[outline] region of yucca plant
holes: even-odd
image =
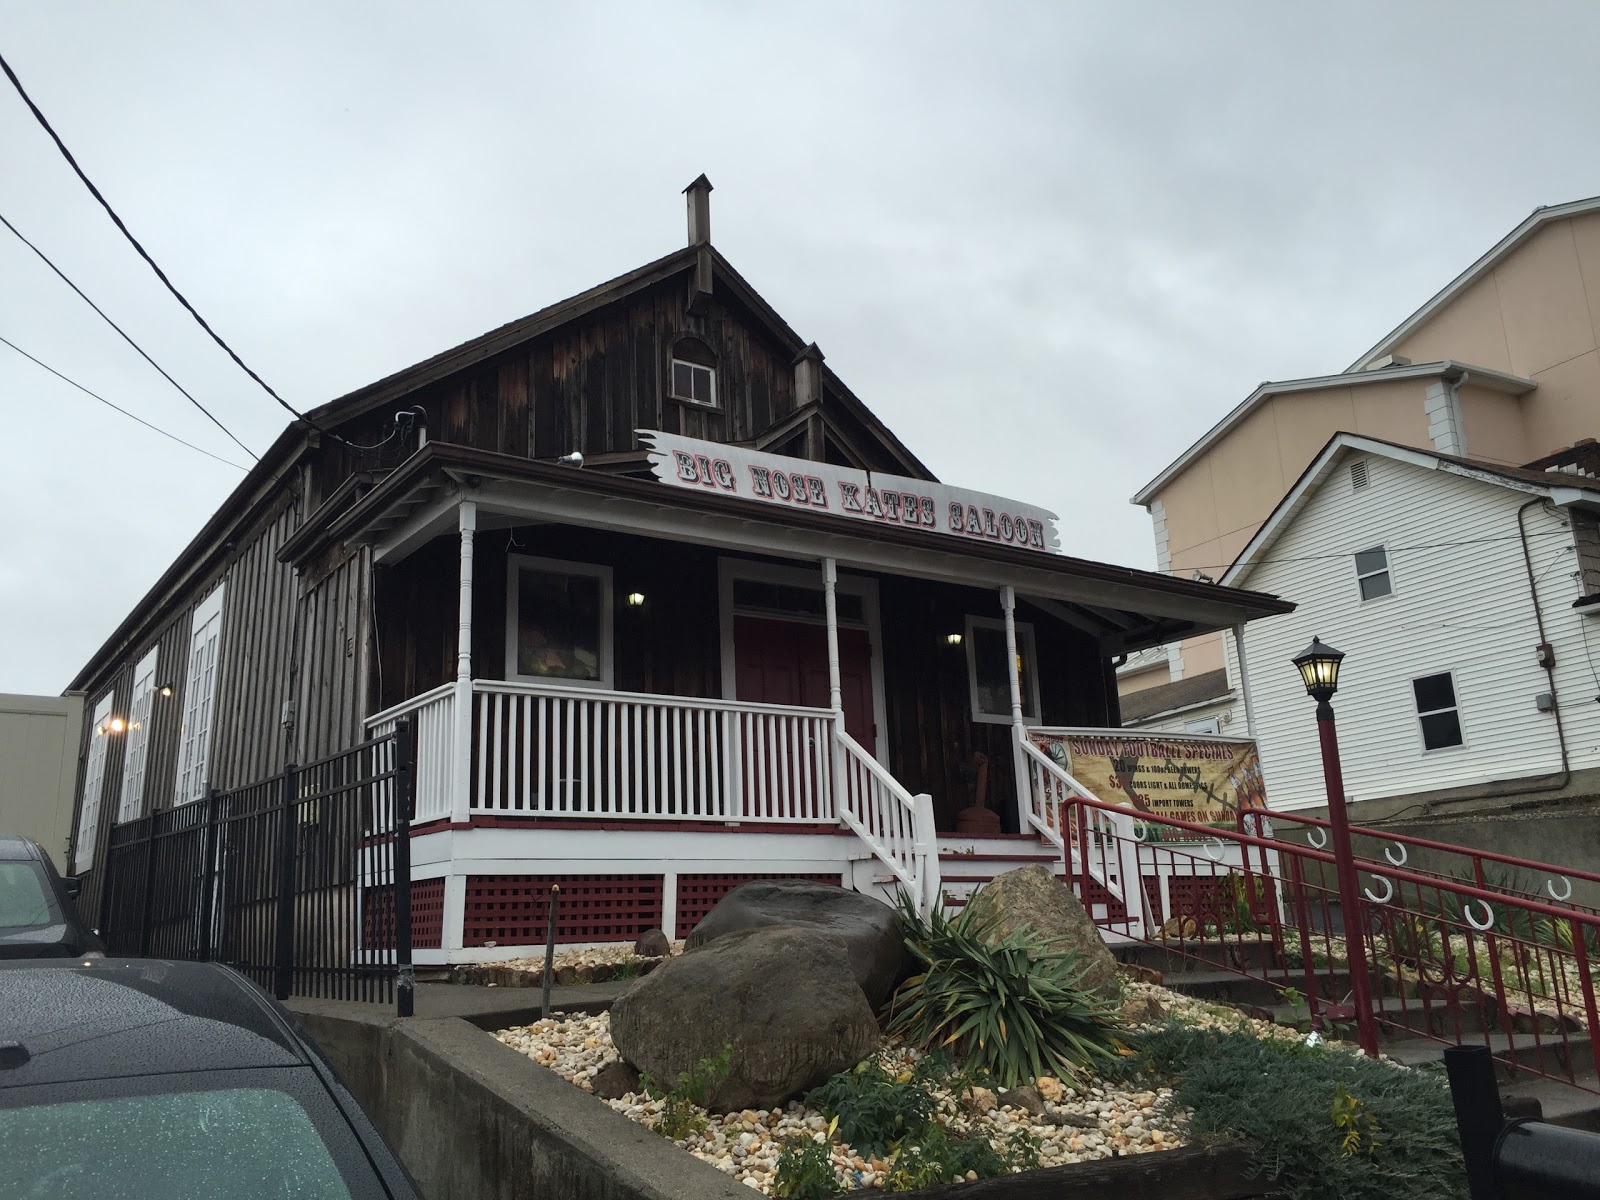
[[[890,1002],[886,1027],[922,1049],[951,1048],[970,1070],[988,1071],[1002,1087],[1016,1087],[1044,1074],[1073,1079],[1095,1063],[1111,1060],[1124,1050],[1115,1013],[1107,1003],[1079,985],[1082,972],[1073,954],[1049,950],[1027,930],[997,934],[997,916],[971,903],[953,921],[937,908],[924,917],[902,896],[898,911],[908,948],[924,968],[901,985]]]

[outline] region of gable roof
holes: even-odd
[[[1600,509],[1600,479],[1563,470],[1533,470],[1416,449],[1380,439],[1340,431],[1333,436],[1267,518],[1221,578],[1221,584],[1237,588],[1345,457],[1353,453],[1372,454],[1427,470],[1440,471],[1533,495],[1544,495],[1558,505],[1578,505]]]
[[[1456,382],[1469,375],[1475,384],[1515,396],[1531,392],[1537,385],[1533,380],[1455,360],[1447,359],[1423,364],[1398,365],[1375,370],[1264,383],[1130,498],[1133,504],[1148,505],[1168,482],[1180,474],[1195,460],[1271,397],[1328,388],[1392,382],[1397,380],[1443,378]]]
[[[1521,223],[1348,367],[1346,373],[1362,372],[1375,360],[1390,352],[1411,333],[1468,287],[1501,262],[1536,232],[1551,222],[1600,211],[1600,195],[1551,206],[1539,206]]]
[[[1138,691],[1122,698],[1120,708],[1123,724],[1145,720],[1227,698],[1231,693],[1226,668],[1219,668],[1214,670]]]

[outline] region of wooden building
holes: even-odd
[[[504,958],[529,944],[547,884],[562,881],[574,914],[558,931],[565,941],[610,940],[656,924],[680,936],[734,883],[759,874],[816,875],[866,889],[905,887],[926,904],[1019,860],[1061,861],[1061,840],[1035,797],[1016,785],[1026,729],[1118,726],[1114,662],[1140,648],[1289,610],[1271,597],[1070,558],[1052,550],[1048,513],[942,486],[709,243],[709,181],[688,187],[689,245],[673,254],[333,401],[291,425],[70,685],[88,696],[74,868],[93,877],[112,823],[265,777],[411,719],[418,730],[418,818],[412,837],[420,962]]]

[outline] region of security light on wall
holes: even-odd
[[[946,644],[950,646],[958,646],[962,644],[963,640],[963,634],[958,632],[953,632],[946,635],[945,640]]]
[[[164,683],[157,685],[156,691],[158,695],[164,698],[171,698],[174,694],[174,685],[171,683]]]
[[[646,598],[642,592],[630,592],[626,597],[627,606],[636,608],[644,605]]]

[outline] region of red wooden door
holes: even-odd
[[[755,702],[828,708],[830,704],[826,627],[810,623],[741,616],[735,618],[734,647],[737,699]],[[866,631],[842,627],[838,632],[842,698],[846,729],[870,754],[876,751],[870,644]]]

